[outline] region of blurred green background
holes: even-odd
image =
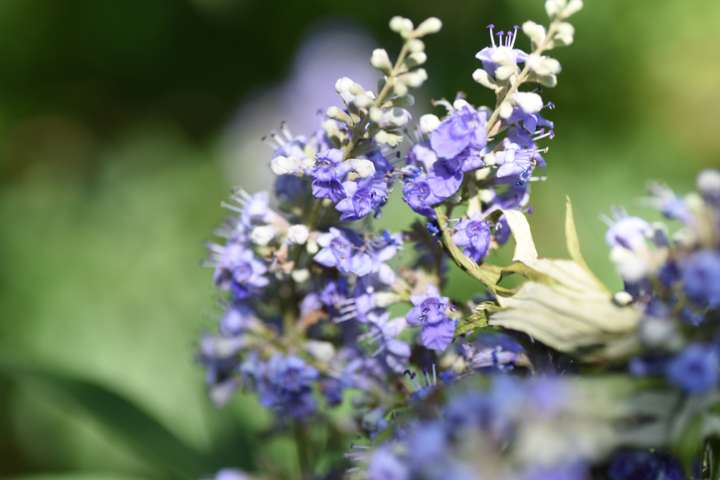
[[[451,97],[460,89],[477,103],[491,100],[469,77],[476,66],[473,54],[487,43],[486,23],[509,27],[528,18],[543,20],[542,2],[525,0],[282,2],[239,0],[1,0],[0,11],[0,245],[0,478],[174,478],[207,474],[223,464],[252,469],[293,455],[287,444],[258,437],[267,421],[250,398],[240,398],[223,411],[212,408],[205,396],[202,371],[193,359],[197,337],[213,326],[219,310],[208,270],[201,267],[205,242],[224,214],[218,206],[233,184],[256,190],[266,184],[269,153],[259,138],[287,117],[294,132],[311,131],[315,125],[291,123],[328,105],[309,105],[307,92],[333,93],[333,81],[314,80],[325,65],[342,63],[342,42],[320,37],[310,58],[295,56],[308,39],[324,31],[351,32],[363,67],[374,44],[396,49],[399,41],[386,28],[388,18],[396,13],[418,20],[434,14],[444,21],[444,32],[428,40],[430,78],[425,99]],[[584,250],[590,263],[607,282],[617,287],[603,242],[600,215],[621,204],[633,212],[646,212],[640,200],[648,179],[660,179],[683,192],[691,188],[698,169],[720,165],[720,54],[720,4],[716,0],[670,1],[646,0],[590,0],[576,19],[576,45],[556,52],[564,67],[558,88],[545,94],[558,107],[549,113],[558,134],[547,157],[549,182],[534,185],[532,220],[542,254],[563,255],[562,228],[565,194],[572,197]],[[388,210],[384,221],[396,225],[410,220],[410,211],[399,205]],[[470,294],[475,286],[456,280],[451,284],[458,294]]]

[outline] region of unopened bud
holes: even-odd
[[[546,36],[546,32],[543,26],[531,21],[526,21],[522,26],[523,32],[529,37],[533,44],[537,46],[542,44]]]
[[[254,244],[261,246],[265,246],[272,240],[276,233],[274,227],[268,225],[263,226],[258,226],[253,229],[251,233],[251,239]]]
[[[377,49],[373,50],[370,62],[373,67],[378,69],[388,74],[392,69],[392,65],[387,52],[383,49]]]
[[[309,230],[307,226],[300,224],[289,226],[287,235],[289,241],[295,244],[304,244],[307,240],[309,236]]]
[[[436,33],[440,31],[442,27],[442,23],[439,18],[434,17],[430,17],[421,23],[417,28],[414,33],[417,37],[421,37],[428,34],[432,34]]]
[[[362,178],[370,177],[375,174],[375,166],[372,161],[365,159],[351,159],[350,162],[352,169]]]
[[[409,36],[412,32],[414,27],[412,21],[406,18],[399,16],[395,16],[391,18],[389,25],[390,29],[400,34],[404,37]]]

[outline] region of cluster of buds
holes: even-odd
[[[378,93],[366,90],[359,84],[346,77],[340,78],[334,87],[344,102],[344,109],[333,105],[326,112],[328,119],[323,125],[324,133],[341,145],[356,145],[360,140],[371,139],[380,145],[395,147],[402,141],[401,131],[412,118],[405,108],[413,103],[408,89],[421,87],[428,77],[427,72],[422,66],[426,61],[425,45],[422,39],[426,35],[438,32],[441,28],[441,21],[434,17],[423,21],[416,29],[410,19],[395,16],[390,22],[390,28],[401,36],[405,42],[394,63],[386,50],[380,48],[373,50],[370,61],[371,65],[384,75],[384,85]]]
[[[543,54],[553,48],[572,44],[574,37],[574,27],[565,20],[582,8],[582,0],[553,0],[546,2],[546,10],[551,21],[548,28],[532,21],[523,22],[522,30],[531,42],[531,53],[515,48],[518,26],[509,32],[494,32],[494,25],[489,26],[492,45],[478,52],[476,58],[482,62],[482,67],[473,72],[473,79],[478,83],[494,91],[500,99],[499,116],[507,120],[512,114],[515,107],[519,107],[525,114],[534,114],[540,111],[543,105],[542,99],[538,94],[530,92],[517,92],[523,83],[533,83],[548,87],[556,87],[557,77],[561,70],[560,61]]]

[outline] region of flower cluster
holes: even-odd
[[[620,480],[632,478],[679,478],[681,469],[696,466],[705,439],[718,434],[717,396],[720,379],[718,312],[720,308],[720,171],[707,170],[698,177],[698,192],[681,199],[665,186],[652,186],[650,203],[681,227],[675,231],[619,211],[610,222],[606,238],[626,288],[613,296],[583,261],[570,207],[565,227],[570,260],[539,257],[526,216],[530,209],[530,186],[545,163],[545,140],[554,138],[554,124],[543,116],[553,107],[541,97],[542,89],[556,86],[561,63],[547,53],[573,42],[574,28],[568,21],[582,6],[582,0],[546,0],[547,27],[531,21],[503,32],[490,25],[490,44],[475,54],[479,66],[472,79],[496,95],[495,108],[473,105],[467,97],[434,102],[445,110],[444,115],[425,114],[414,120],[406,108],[414,102],[409,92],[427,80],[424,37],[440,30],[440,21],[432,17],[416,26],[408,18],[394,17],[389,26],[404,42],[394,62],[383,48],[373,51],[369,63],[383,75],[376,92],[343,76],[335,84],[341,102],[326,109],[320,125],[307,136],[293,135],[285,125],[267,138],[273,149],[269,166],[276,176],[273,195],[236,192],[226,206],[233,215],[217,233],[225,240],[210,245],[210,261],[225,310],[216,333],[204,334],[198,350],[213,401],[225,404],[239,387],[256,393],[261,404],[275,413],[273,432],[294,432],[304,479],[320,473],[323,464],[303,454],[320,448],[308,433],[311,426],[354,441],[351,474],[372,479],[458,478],[583,479],[597,474]],[[408,215],[418,214],[411,229],[399,233],[378,229],[373,219],[380,215],[394,188],[401,191]],[[446,286],[449,260],[464,270],[479,292],[471,301],[457,300]],[[507,243],[511,234],[516,242],[511,265],[493,265],[489,254]],[[244,474],[227,468],[216,478],[244,478]],[[509,275],[521,276],[519,286],[504,281]],[[709,445],[715,464],[720,457],[718,447]],[[685,437],[692,448],[678,446]],[[530,48],[522,47],[522,31]],[[632,375],[617,374],[626,367]]]
[[[541,376],[526,381],[501,375],[492,380],[490,387],[470,385],[452,389],[434,412],[410,421],[391,438],[369,452],[359,448],[351,454],[365,469],[360,477],[372,480],[451,479],[468,480],[479,478],[536,480],[547,479],[580,480],[589,478],[591,465],[605,447],[602,434],[607,433],[603,417],[611,406],[606,403],[609,399],[598,392],[593,399],[570,382],[556,377]],[[618,450],[612,454],[609,462],[594,470],[604,478],[623,480],[642,478],[684,479],[680,463],[664,453],[639,450]]]
[[[636,304],[644,313],[639,325],[638,336],[643,351],[630,362],[631,371],[638,375],[662,375],[672,384],[689,393],[700,394],[716,389],[720,383],[720,351],[715,340],[720,332],[714,323],[720,302],[720,170],[707,170],[700,173],[697,184],[698,191],[681,198],[664,186],[652,184],[650,201],[666,218],[677,223],[680,227],[672,233],[666,224],[649,222],[620,212],[611,223],[605,238],[611,248],[611,256],[625,282],[625,289],[619,296],[621,301]]]

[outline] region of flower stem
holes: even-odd
[[[298,461],[300,472],[300,480],[308,480],[312,478],[313,472],[313,463],[311,455],[312,452],[308,433],[307,426],[300,421],[296,420],[293,426],[294,440],[297,450]]]
[[[498,291],[497,283],[499,280],[502,272],[502,268],[492,265],[479,265],[464,254],[452,239],[452,235],[447,224],[448,219],[446,214],[439,205],[434,210],[437,216],[438,224],[442,234],[443,244],[457,265],[469,274],[481,282],[493,292]]]

